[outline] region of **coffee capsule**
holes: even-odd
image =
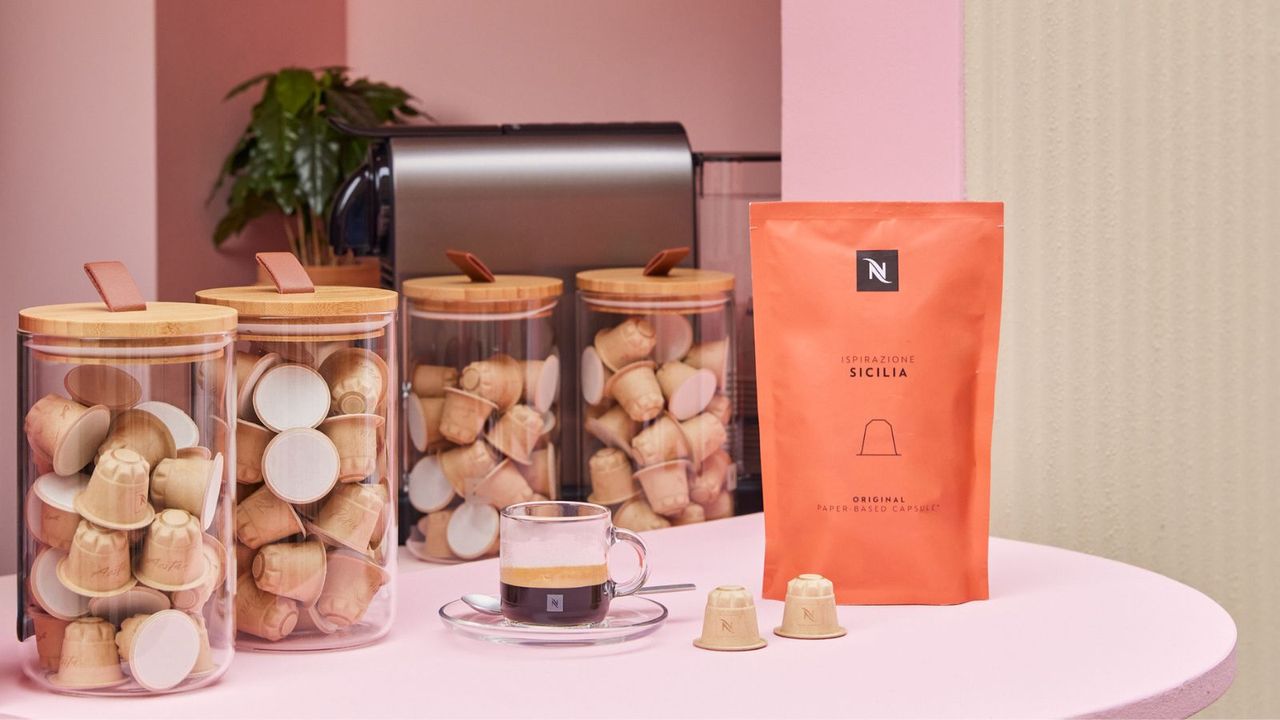
[[[209,448],[197,445],[185,448],[179,448],[176,453],[177,459],[196,459],[209,460],[213,458],[213,453]]]
[[[450,547],[447,538],[447,531],[454,510],[448,509],[429,514],[419,522],[419,528],[423,532],[425,543],[425,550],[428,556],[438,559],[452,559],[456,557]]]
[[[466,392],[481,397],[495,404],[499,410],[505,410],[513,405],[520,399],[524,385],[523,370],[519,362],[507,355],[497,354],[486,360],[471,363],[464,368],[458,379],[458,388]]]
[[[218,587],[225,581],[230,558],[224,545],[212,535],[204,533],[202,551],[205,557],[206,565],[209,569],[205,576],[204,582],[194,588],[172,592],[170,597],[174,608],[190,613],[198,613]]]
[[[702,413],[679,424],[680,431],[687,440],[690,450],[689,456],[696,466],[700,466],[703,461],[722,448],[727,441],[727,431],[724,425],[714,416],[708,413]]]
[[[444,388],[457,387],[458,371],[454,367],[419,364],[414,369],[412,376],[412,386],[413,394],[421,398],[443,398]]]
[[[639,432],[631,441],[632,454],[641,466],[650,466],[673,460],[689,458],[691,454],[691,448],[679,424],[670,415],[663,415]]]
[[[487,475],[476,484],[473,493],[474,497],[501,509],[513,504],[532,500],[534,493],[516,465],[509,458],[501,462]]]
[[[38,475],[50,474],[54,474],[52,459],[38,448],[28,439],[27,445],[30,450],[30,458],[31,462],[36,469]]]
[[[499,512],[487,503],[468,500],[452,511],[446,531],[446,541],[453,554],[460,558],[468,560],[477,558],[487,554],[494,550],[498,539]]]
[[[596,333],[593,344],[605,366],[616,372],[627,365],[649,357],[656,343],[655,328],[645,319],[632,317],[611,328],[603,329]]]
[[[654,357],[659,364],[680,359],[686,355],[692,346],[693,338],[693,326],[685,316],[664,314],[654,316],[649,319],[655,330],[655,338]]]
[[[33,620],[37,655],[41,668],[51,672],[59,669],[62,646],[64,639],[65,630],[70,621],[57,618],[33,608],[28,608],[26,614]]]
[[[728,338],[712,341],[693,346],[684,359],[685,363],[696,368],[710,370],[715,374],[718,387],[722,392],[726,393],[730,390],[726,386],[730,355],[730,347]]]
[[[411,394],[406,400],[406,422],[410,441],[419,452],[425,452],[431,447],[439,444],[445,439],[439,430],[445,402],[444,397],[420,397]]]
[[[351,414],[374,413],[385,395],[390,379],[389,369],[385,361],[376,353],[370,350],[354,347],[347,347],[335,351],[326,358],[320,367],[320,373],[330,386],[331,410],[334,414]]]
[[[458,495],[467,495],[471,490],[471,486],[487,475],[497,466],[498,458],[485,442],[476,442],[472,444],[441,452],[438,457],[441,469]]]
[[[339,629],[355,624],[362,618],[374,596],[382,586],[389,582],[389,573],[362,555],[339,549],[330,551],[327,561],[327,574],[321,594],[314,606],[322,621]]]
[[[273,431],[278,432],[296,428],[314,428],[328,416],[330,407],[329,387],[320,373],[308,366],[299,364],[280,364],[266,371],[256,385],[253,392],[253,405],[256,416],[263,425]]]
[[[260,355],[238,351],[235,355],[235,373],[236,377],[238,417],[253,418],[253,391],[263,374],[268,370],[282,362],[282,358],[278,354],[270,353]]]
[[[127,679],[122,671],[115,641],[115,626],[99,618],[80,618],[69,623],[65,629],[58,672],[49,677],[49,681],[56,686],[71,689],[87,689],[108,687],[124,683]]]
[[[82,474],[63,476],[49,473],[39,476],[28,492],[27,517],[29,529],[37,539],[47,545],[63,550],[69,550],[80,518],[74,507],[74,498],[87,487],[88,477]]]
[[[237,421],[236,440],[236,482],[242,484],[251,485],[263,482],[262,469],[262,458],[266,447],[275,435],[271,430],[241,418]]]
[[[363,553],[367,553],[384,502],[380,494],[369,485],[359,484],[341,484],[329,495],[314,523],[307,523],[308,530],[325,541]]]
[[[207,530],[212,524],[218,501],[223,473],[223,457],[220,452],[214,459],[163,459],[153,472],[150,490],[152,500],[156,507],[184,510],[196,517],[202,529]]]
[[[380,415],[350,414],[334,416],[320,424],[320,432],[332,439],[334,447],[338,447],[338,455],[342,461],[342,467],[338,472],[338,483],[352,483],[366,478],[378,471],[378,435],[385,422]]]
[[[78,365],[70,370],[64,378],[64,386],[71,398],[85,406],[102,405],[113,411],[120,411],[135,406],[141,399],[141,385],[135,377],[123,369],[107,365]]]
[[[197,520],[185,510],[167,509],[157,514],[147,533],[135,573],[138,580],[147,586],[166,591],[174,591],[194,588],[204,583],[206,574],[210,570],[203,549],[203,534]]]
[[[150,523],[155,512],[149,501],[149,488],[148,465],[142,457],[131,450],[121,448],[108,451],[100,456],[87,485],[74,499],[74,508],[83,517],[102,527],[120,530],[130,530],[144,527]]]
[[[543,434],[544,423],[541,414],[532,407],[525,405],[515,405],[503,413],[486,436],[490,445],[511,459],[522,464],[529,464],[534,445]]]
[[[775,634],[784,637],[800,639],[827,639],[845,636],[846,630],[838,622],[834,590],[831,581],[818,574],[802,574],[788,581],[782,625],[774,630]]]
[[[705,369],[697,369],[678,361],[665,362],[658,370],[656,376],[667,402],[667,410],[678,420],[686,420],[705,410],[715,393],[717,382],[713,372]]]
[[[131,677],[143,688],[154,691],[171,689],[188,677],[194,668],[201,649],[201,641],[199,630],[191,617],[178,610],[163,610],[149,615],[137,615],[125,619],[115,639],[120,658],[128,663]]]
[[[651,420],[660,414],[664,405],[664,399],[654,371],[654,363],[650,361],[638,361],[622,368],[610,378],[606,385],[605,392],[614,398],[633,420],[640,422]]]
[[[707,520],[717,520],[733,516],[733,494],[728,489],[724,489],[708,503],[701,503],[704,509]]]
[[[588,461],[592,492],[587,501],[598,504],[611,505],[623,502],[635,496],[638,491],[633,476],[631,464],[628,455],[615,448],[604,448],[594,453]]]
[[[161,420],[169,430],[174,440],[175,446],[178,450],[198,445],[200,441],[199,428],[193,419],[185,412],[179,408],[169,403],[158,401],[148,401],[137,405],[137,409],[151,413]]]
[[[639,482],[652,509],[660,515],[669,516],[679,515],[689,504],[689,476],[692,468],[686,460],[674,460],[643,468],[635,473],[635,477]]]
[[[316,540],[297,543],[277,543],[265,546],[254,557],[251,572],[258,587],[264,591],[296,600],[307,606],[315,603],[323,587],[326,573],[326,551],[324,545]]]
[[[298,603],[294,600],[263,591],[256,584],[251,574],[247,572],[238,576],[235,597],[236,604],[235,619],[237,630],[273,642],[281,640],[293,632],[298,622]]]
[[[131,572],[129,541],[125,532],[100,528],[83,519],[77,528],[68,556],[57,565],[57,577],[65,587],[85,597],[104,597],[121,594],[135,585],[136,581]]]
[[[448,506],[456,496],[454,488],[444,473],[438,456],[425,456],[417,461],[409,473],[407,484],[409,501],[414,508],[420,512],[429,513],[436,512]]]
[[[176,444],[172,434],[167,425],[156,415],[137,408],[119,413],[112,422],[109,433],[99,446],[98,453],[99,458],[114,449],[126,449],[134,451],[145,460],[147,472],[155,468],[162,459],[176,457]]]
[[[57,549],[48,548],[40,551],[34,560],[28,580],[28,588],[32,598],[43,611],[56,618],[69,621],[87,614],[89,598],[75,592],[64,585],[58,577],[57,569],[68,558],[68,553]]]
[[[235,514],[236,536],[248,548],[256,549],[268,543],[305,532],[303,524],[295,509],[288,503],[280,499],[268,488],[263,486],[237,505]]]
[[[235,545],[235,565],[237,577],[251,572],[252,562],[255,557],[258,550],[237,542]]]
[[[722,450],[717,450],[704,461],[690,483],[690,498],[697,503],[710,503],[727,486],[727,476],[732,462],[728,453]]]
[[[99,446],[107,435],[111,422],[111,412],[106,406],[98,405],[88,407],[51,393],[37,401],[28,411],[24,421],[24,430],[33,451],[41,458],[47,458],[53,472],[62,475],[72,475],[80,471],[94,459]]]
[[[607,369],[594,347],[589,346],[582,351],[579,369],[580,383],[584,399],[589,406],[597,406],[610,399],[606,395],[605,389],[612,377],[613,373]]]
[[[714,416],[724,425],[728,427],[731,421],[733,414],[733,406],[732,402],[728,396],[721,394],[716,394],[708,403],[705,412]]]
[[[690,503],[677,515],[671,517],[671,523],[675,526],[680,526],[704,522],[706,519],[705,511],[703,507],[695,503]]]
[[[309,428],[294,428],[280,433],[271,440],[264,451],[262,459],[262,472],[267,487],[280,499],[293,504],[302,504],[318,501],[330,491],[338,480],[342,463],[339,452],[332,440],[322,432]]]
[[[624,408],[620,406],[614,406],[602,414],[596,417],[588,417],[584,424],[584,429],[606,446],[617,448],[629,454],[631,450],[631,442],[639,428],[639,424],[633,420]]]
[[[558,356],[552,355],[543,360],[526,361],[522,363],[523,376],[524,380],[523,397],[524,401],[541,413],[546,413],[557,400],[560,374],[560,366]]]
[[[168,609],[172,606],[170,597],[161,591],[142,585],[134,585],[125,592],[114,596],[106,597],[95,597],[89,600],[89,614],[106,620],[118,626],[127,618],[141,614],[150,614]]]
[[[279,355],[283,362],[301,364],[315,367],[317,362],[316,355],[310,350],[311,342],[273,341],[258,340],[251,343],[249,349],[251,353],[274,354]]]
[[[188,613],[189,617],[197,629],[199,645],[196,661],[190,672],[189,677],[200,677],[216,669],[212,656],[207,625],[202,615]]]
[[[375,558],[379,557],[378,553],[384,550],[382,544],[387,528],[387,523],[392,514],[392,509],[390,501],[391,492],[388,483],[388,479],[384,477],[377,483],[368,486],[377,493],[380,499],[379,513],[372,532],[371,543],[371,548],[374,552]],[[378,558],[379,564],[384,564],[384,559]]]
[[[670,527],[671,523],[668,519],[656,513],[644,498],[636,497],[622,504],[614,513],[613,521],[616,526],[636,532],[640,532]]]
[[[700,637],[692,642],[695,646],[703,649],[721,651],[738,651],[753,650],[765,647],[767,643],[759,633],[755,606],[751,595],[744,587],[736,585],[718,586],[709,593],[704,613],[703,631]]]
[[[557,494],[557,480],[558,470],[556,449],[553,444],[548,444],[533,451],[528,465],[517,465],[517,469],[523,474],[530,487],[534,492],[554,499]]]
[[[460,390],[449,388],[445,390],[445,396],[439,429],[442,436],[452,442],[462,445],[470,444],[476,440],[492,413],[498,409],[497,405],[482,397]]]

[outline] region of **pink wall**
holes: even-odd
[[[156,284],[156,207],[153,6],[149,0],[107,4],[53,0],[0,1],[0,181],[0,213],[4,231],[5,269],[0,287],[0,335],[7,346],[15,332],[17,311],[25,306],[92,299],[95,295],[80,266],[89,260],[116,259],[126,262],[145,294],[154,295]],[[11,572],[14,566],[15,488],[15,355],[10,344],[0,355],[0,529],[0,573]]]
[[[482,123],[568,121],[677,120],[685,123],[695,149],[775,151],[779,148],[779,9],[778,0],[524,0],[351,0],[348,5],[348,62],[357,72],[401,84],[421,98],[423,106],[446,123]]]
[[[225,191],[207,205],[205,199],[222,160],[242,130],[259,95],[250,92],[224,103],[222,99],[230,88],[257,73],[290,65],[309,67],[343,63],[346,55],[345,0],[265,0],[231,4],[218,0],[160,0],[156,9],[156,60],[159,262],[159,295],[166,300],[190,300],[198,288],[253,283],[255,275],[254,252],[265,249],[287,249],[282,230],[272,222],[253,224],[242,237],[231,239],[218,251],[209,239],[225,205]]]
[[[960,0],[782,0],[782,115],[783,197],[790,200],[877,199],[956,199],[964,196],[963,77],[963,6]]]

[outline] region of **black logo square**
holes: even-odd
[[[897,292],[899,288],[899,271],[898,250],[857,250],[857,274],[856,291],[861,292]]]

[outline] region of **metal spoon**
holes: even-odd
[[[501,614],[501,602],[497,597],[479,593],[470,593],[462,595],[461,600],[470,607],[476,611],[488,614]],[[691,583],[646,586],[633,593],[638,595],[689,591],[696,590],[696,586]]]

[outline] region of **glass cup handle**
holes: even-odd
[[[611,546],[620,541],[631,545],[637,555],[640,567],[637,573],[630,579],[623,583],[618,583],[610,579],[611,596],[618,597],[632,594],[644,586],[649,574],[649,568],[647,564],[647,552],[646,547],[640,537],[633,532],[621,528],[611,527]]]

